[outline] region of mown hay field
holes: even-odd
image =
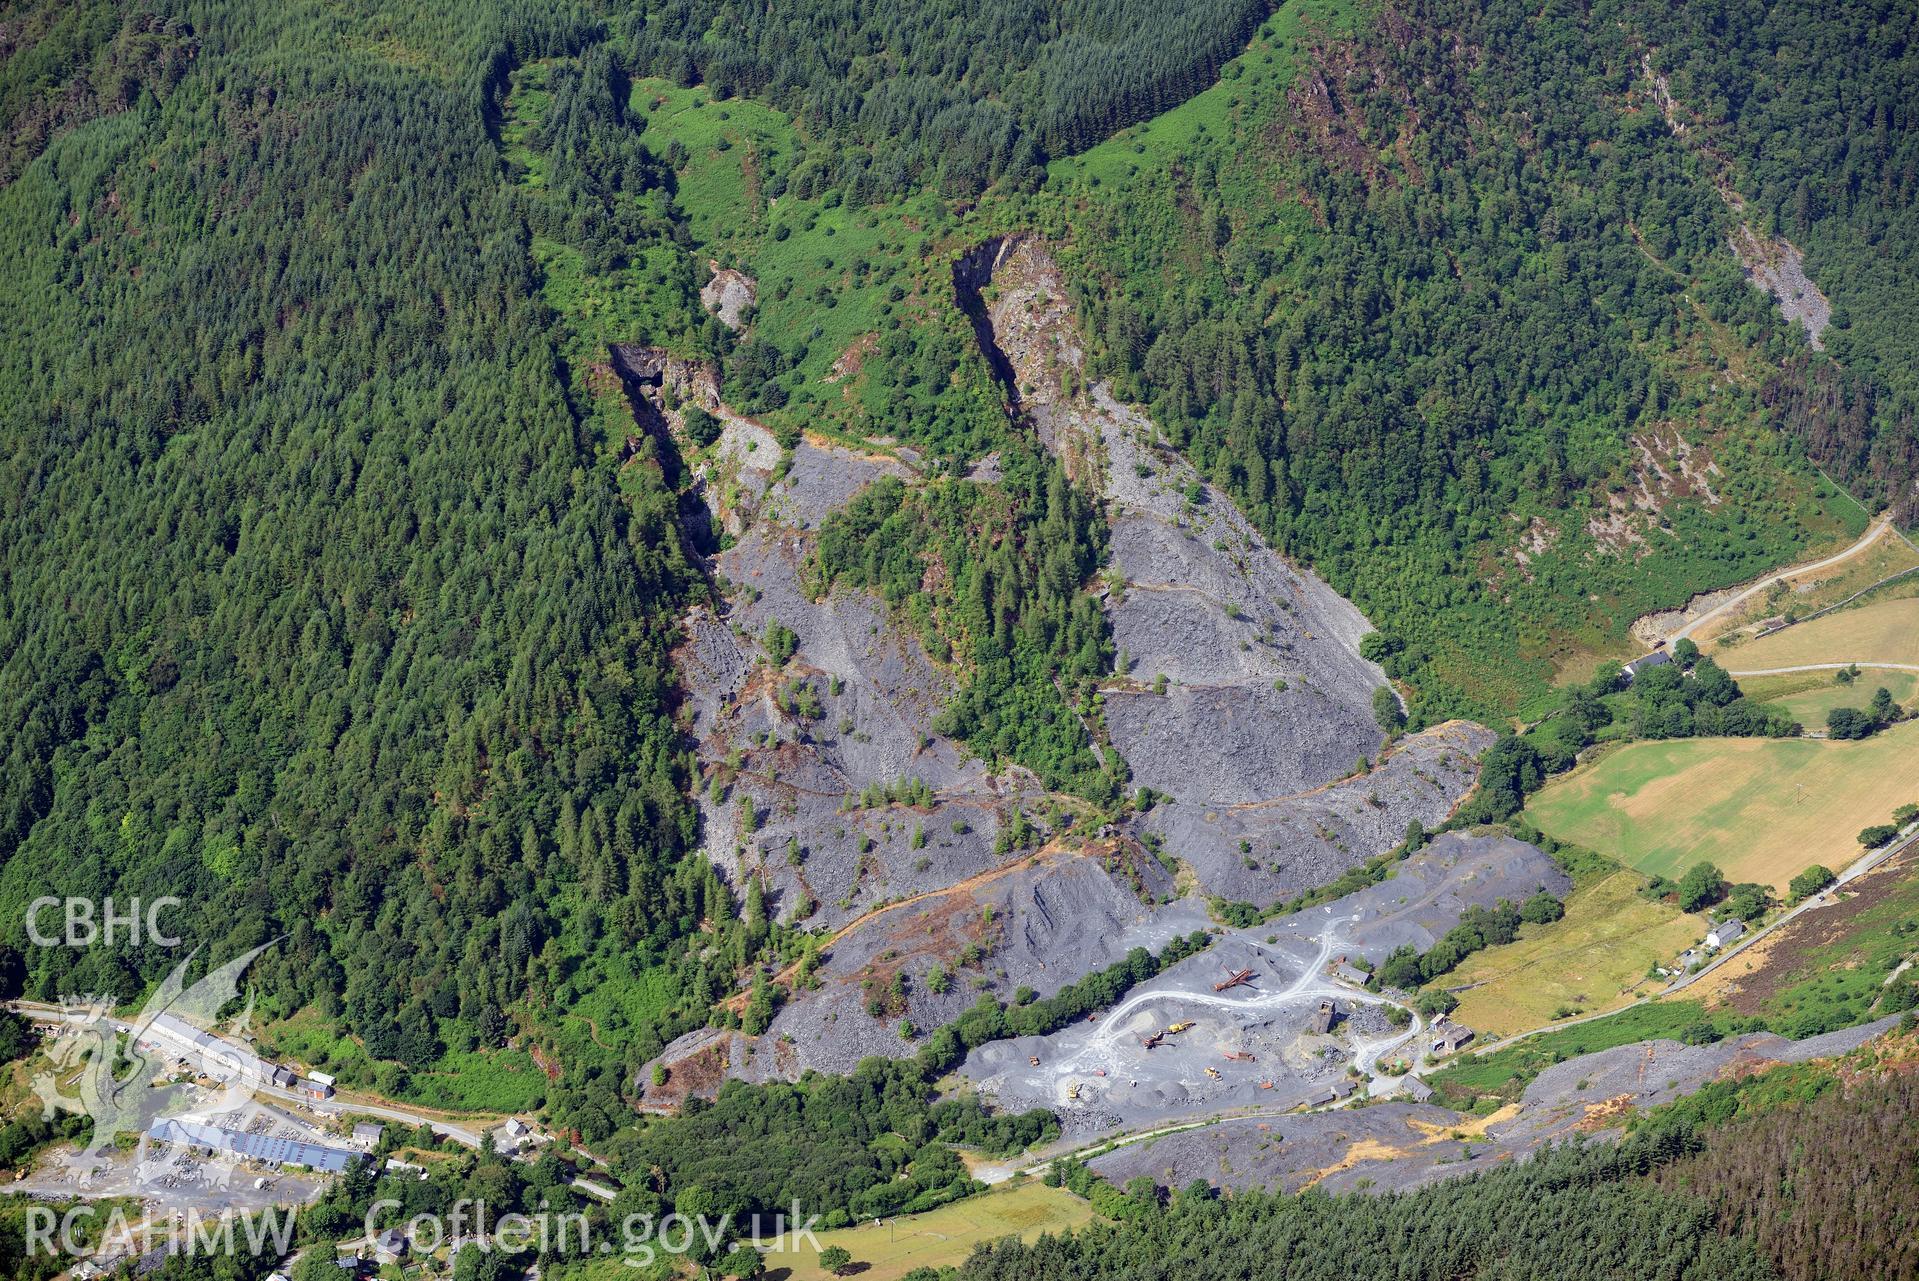
[[[1919,597],[1886,600],[1828,615],[1734,647],[1712,650],[1716,661],[1734,674],[1821,663],[1881,663],[1919,665]]]
[[[894,1281],[916,1268],[958,1266],[977,1244],[1015,1235],[1030,1241],[1045,1231],[1057,1234],[1088,1224],[1095,1216],[1088,1202],[1063,1189],[1027,1182],[915,1215],[903,1216],[889,1222],[816,1234],[822,1248],[841,1246],[850,1252],[863,1281]],[[817,1264],[817,1252],[805,1243],[799,1249],[766,1254],[768,1275],[789,1274],[793,1281],[814,1281],[828,1276]]]
[[[1579,768],[1541,790],[1528,807],[1528,816],[1541,830],[1608,855],[1647,874],[1679,878],[1694,862],[1711,861],[1731,880],[1765,883],[1782,895],[1790,878],[1815,862],[1840,871],[1863,853],[1855,838],[1861,829],[1886,822],[1900,805],[1919,801],[1919,722],[1905,722],[1863,741],[1696,739],[1633,743]]]
[[[1447,988],[1475,985],[1458,993],[1461,1004],[1452,1017],[1479,1032],[1508,1035],[1549,1024],[1564,1008],[1580,1013],[1596,1013],[1624,1006],[1652,987],[1646,979],[1651,964],[1668,961],[1704,935],[1708,925],[1703,917],[1682,913],[1669,903],[1650,901],[1639,894],[1644,877],[1624,869],[1575,890],[1566,899],[1566,917],[1547,925],[1525,925],[1517,942],[1476,953],[1442,982]]]

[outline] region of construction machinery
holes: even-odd
[[[1072,1082],[1069,1086],[1067,1092],[1067,1097],[1068,1101],[1078,1101],[1080,1096],[1081,1086],[1079,1082]]]
[[[1031,1066],[1036,1067],[1040,1066],[1040,1059],[1038,1055],[1033,1055],[1029,1057],[1029,1062]]]
[[[1168,1027],[1165,1033],[1167,1035],[1177,1035],[1195,1026],[1194,1021],[1184,1021],[1176,1022]]]
[[[1218,993],[1238,986],[1250,984],[1254,977],[1254,971],[1249,968],[1230,972],[1229,977],[1222,981],[1215,984],[1213,990]]]
[[[1143,1048],[1149,1051],[1159,1045],[1164,1041],[1166,1033],[1162,1031],[1142,1039],[1142,1044]]]
[[[1205,1069],[1208,1076],[1214,1080],[1221,1080],[1221,1074],[1218,1069],[1208,1065]]]
[[[1256,1061],[1255,1056],[1249,1052],[1237,1050],[1234,1050],[1225,1052],[1224,1057],[1229,1060],[1251,1062]]]

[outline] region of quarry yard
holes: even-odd
[[[1768,1066],[1842,1054],[1888,1031],[1898,1020],[1892,1018],[1795,1042],[1768,1032],[1732,1038],[1701,1047],[1666,1039],[1637,1042],[1567,1060],[1544,1071],[1527,1087],[1519,1103],[1476,1120],[1430,1104],[1392,1102],[1361,1108],[1278,1116],[1225,1118],[1216,1123],[1123,1145],[1090,1161],[1093,1169],[1118,1185],[1141,1175],[1174,1190],[1197,1178],[1227,1189],[1267,1187],[1296,1191],[1312,1185],[1329,1192],[1397,1192],[1529,1156],[1549,1142],[1619,1135],[1631,1113],[1693,1093],[1715,1080],[1761,1071]]]
[[[1532,847],[1507,838],[1447,834],[1399,867],[1395,876],[1333,902],[1222,936],[1212,947],[1134,989],[1111,1010],[1047,1036],[1009,1039],[980,1047],[963,1064],[958,1075],[1010,1109],[1041,1105],[1059,1110],[1069,1134],[1088,1135],[1257,1106],[1268,1110],[1330,1101],[1329,1089],[1354,1085],[1349,1067],[1357,1071],[1362,1092],[1376,1064],[1408,1049],[1422,1028],[1419,1021],[1395,1031],[1383,1016],[1391,1000],[1334,977],[1335,964],[1362,958],[1376,964],[1402,943],[1425,949],[1456,922],[1466,906],[1520,900],[1541,889],[1563,894],[1570,884],[1555,863]],[[1331,1001],[1337,1013],[1327,1033],[1310,1027],[1322,1001]],[[1252,981],[1220,991],[1216,986],[1242,970],[1252,970]],[[1392,1089],[1394,1078],[1381,1078],[1380,1089]]]

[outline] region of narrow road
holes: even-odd
[[[341,1112],[363,1114],[411,1126],[429,1125],[436,1134],[475,1149],[482,1146],[482,1136],[477,1132],[452,1123],[344,1094],[319,1102],[307,1096],[260,1081],[254,1085],[253,1092],[259,1096],[292,1103],[324,1115],[337,1115]],[[31,1018],[77,1023],[85,1021],[87,1015],[44,1003],[20,1000],[6,1003],[10,1008]],[[115,1032],[131,1035],[134,1027],[123,1020],[109,1017],[106,1022]]]
[[[1735,678],[1783,675],[1807,671],[1842,670],[1849,668],[1895,670],[1919,672],[1919,664],[1857,660],[1858,661],[1818,663],[1774,668],[1730,671],[1727,674]]]
[[[1880,517],[1856,543],[1836,554],[1815,562],[1788,567],[1760,580],[1667,636],[1668,646],[1689,637],[1701,626],[1737,608],[1777,583],[1802,574],[1813,572],[1842,562],[1865,550],[1890,532],[1904,540],[1888,517]]]
[[[1784,913],[1768,925],[1754,932],[1736,948],[1725,950],[1710,963],[1695,973],[1682,976],[1661,992],[1662,996],[1680,991],[1740,955],[1755,943],[1803,913],[1831,902],[1831,893],[1871,871],[1919,841],[1919,819],[1912,823],[1892,842],[1866,854],[1838,875],[1833,885],[1819,894],[1810,896]]]

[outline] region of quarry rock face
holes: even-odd
[[[734,539],[710,564],[725,604],[689,615],[678,657],[690,734],[700,762],[704,851],[739,894],[755,878],[776,917],[820,933],[820,959],[807,975],[777,974],[786,998],[764,1036],[696,1032],[667,1048],[668,1086],[642,1088],[661,1107],[733,1077],[791,1079],[810,1068],[846,1071],[867,1055],[906,1056],[986,993],[1006,1002],[1023,986],[1044,997],[1142,947],[1153,950],[1208,924],[1209,897],[1268,904],[1324,884],[1400,842],[1411,819],[1437,826],[1471,787],[1490,731],[1457,721],[1388,743],[1372,709],[1385,675],[1357,652],[1369,623],[1325,583],[1273,551],[1227,497],[1159,441],[1148,417],[1083,379],[1084,361],[1063,280],[1039,241],[1015,237],[991,241],[953,265],[956,302],[969,316],[1017,421],[1063,461],[1074,483],[1099,496],[1109,528],[1109,573],[1096,582],[1121,660],[1100,686],[1105,737],[1155,803],[1095,832],[1079,828],[1026,771],[983,763],[936,729],[939,712],[965,675],[941,663],[873,597],[809,583],[809,560],[820,525],[882,475],[919,483],[921,461],[907,449],[803,439],[784,463],[769,433],[711,399],[724,430],[701,472],[707,500]],[[629,379],[705,400],[699,376],[642,350],[621,371]],[[792,632],[791,654],[767,653],[769,627]],[[967,478],[994,484],[999,466],[988,458]]]
[[[1016,237],[989,242],[955,269],[964,304],[994,345],[996,362],[1020,411],[1078,484],[1100,494],[1110,530],[1112,585],[1104,601],[1120,663],[1102,691],[1107,729],[1137,783],[1173,798],[1149,814],[1142,825],[1193,867],[1206,891],[1223,897],[1267,903],[1325,882],[1397,842],[1413,819],[1434,826],[1448,815],[1476,778],[1475,759],[1496,737],[1481,726],[1452,722],[1387,746],[1372,706],[1385,674],[1357,651],[1370,625],[1351,603],[1268,546],[1231,500],[1161,441],[1148,416],[1085,379],[1085,359],[1064,278],[1040,241]]]

